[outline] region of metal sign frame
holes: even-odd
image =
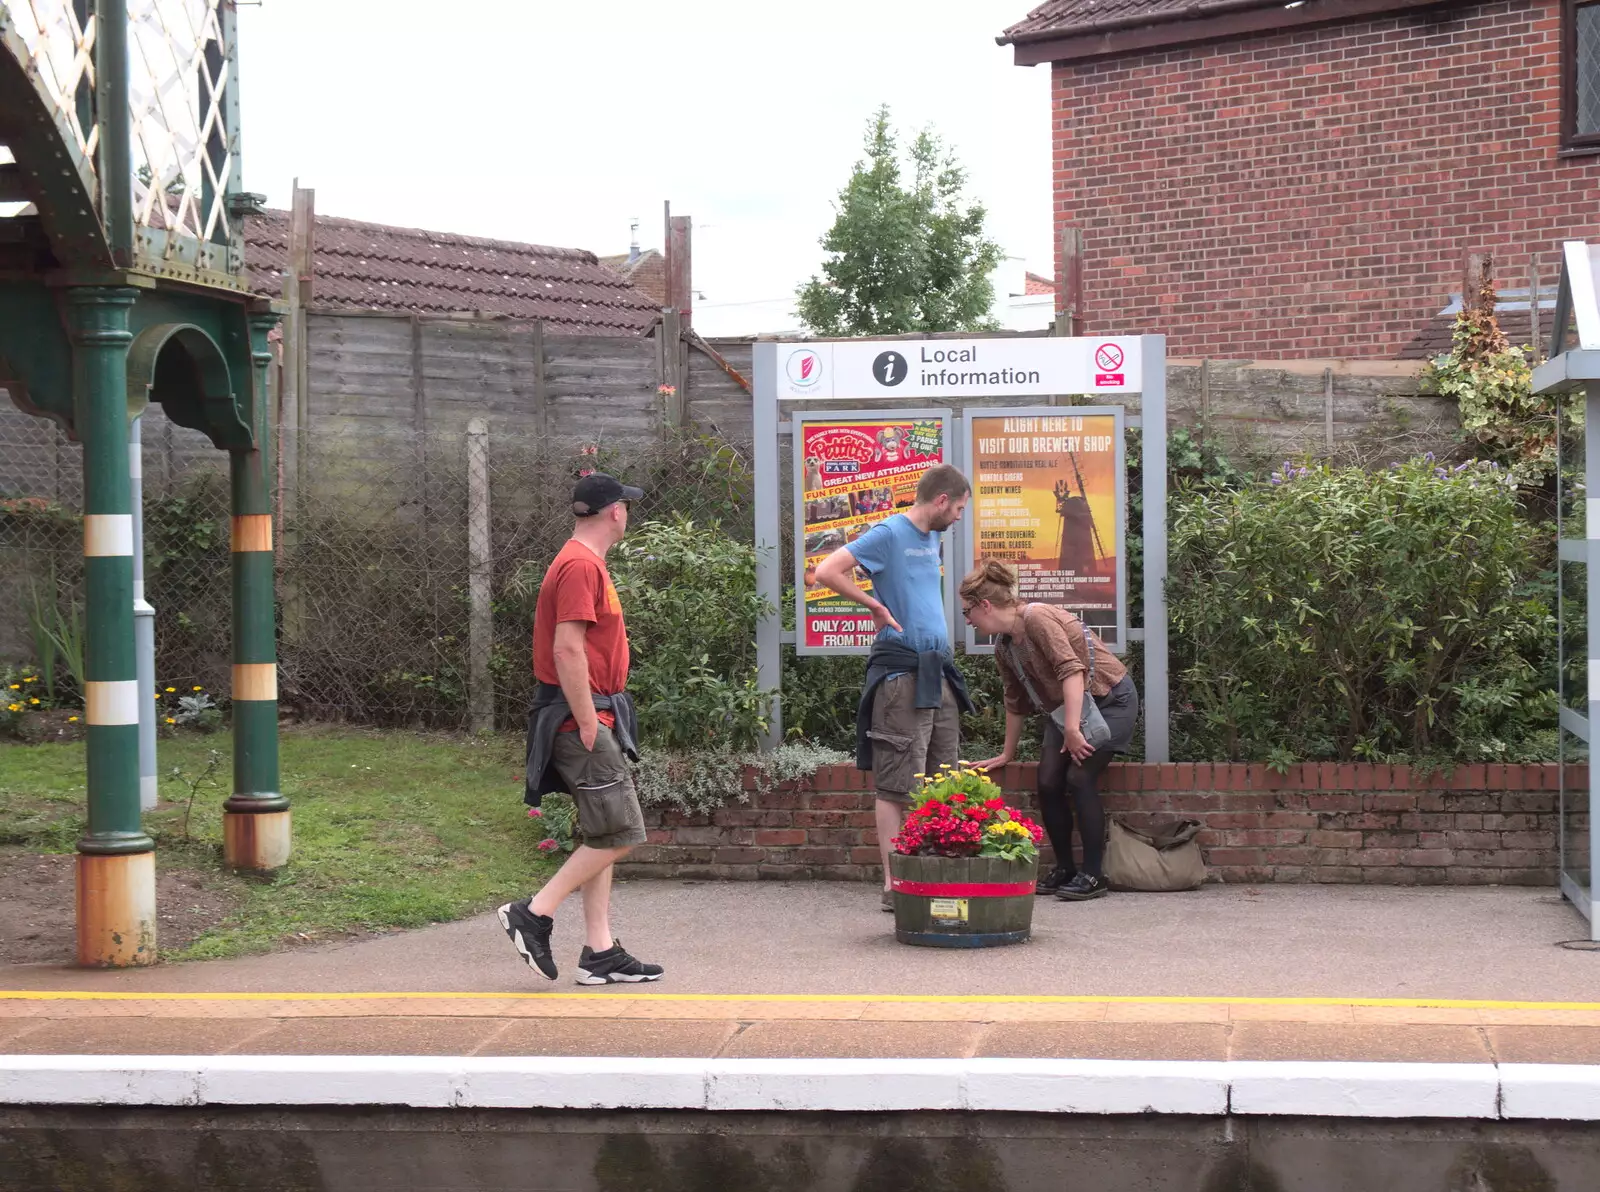
[[[1140,363],[1139,385],[1125,393],[1141,397],[1141,414],[1124,416],[1125,429],[1150,426],[1159,432],[1144,435],[1142,462],[1144,565],[1144,625],[1127,629],[1127,640],[1144,642],[1144,673],[1145,761],[1169,761],[1168,619],[1165,589],[1167,574],[1167,450],[1166,337],[1160,334],[1120,338],[1137,345]],[[784,403],[828,401],[816,396],[780,396],[781,364],[794,350],[826,341],[797,344],[770,340],[753,344],[752,366],[755,544],[757,559],[757,592],[770,610],[757,623],[758,683],[775,693],[765,743],[771,749],[783,740],[781,691],[782,645],[793,643],[794,634],[782,630],[782,543],[779,436],[793,433],[793,423],[783,421]],[[1087,339],[1090,354],[1109,337],[1049,338],[1056,350],[1082,357]],[[925,338],[877,341],[882,350],[928,343]],[[844,397],[834,393],[833,401],[858,403],[874,394],[856,391]],[[983,400],[1002,399],[1006,394],[997,393]],[[1088,385],[1087,391],[1105,393]]]
[[[951,410],[932,408],[903,408],[876,410],[832,410],[815,408],[794,412],[792,434],[798,460],[806,424],[858,421],[940,421],[942,437],[942,462],[961,466],[954,429],[956,420]],[[805,585],[797,580],[795,584],[795,646],[797,654],[813,656],[867,656],[871,646],[810,647],[805,641]],[[953,613],[959,551],[955,535],[947,531],[941,536],[944,597],[948,637],[953,643],[956,639],[956,627]],[[794,477],[794,560],[797,578],[801,576],[807,552],[804,543],[804,476],[797,466]]]
[[[1600,493],[1600,246],[1572,240],[1563,244],[1563,259],[1549,359],[1533,371],[1532,390],[1535,394],[1581,392],[1585,395],[1584,456],[1585,529],[1583,538],[1567,538],[1563,515],[1565,444],[1557,418],[1557,471],[1558,567],[1568,563],[1582,570],[1586,582],[1583,657],[1587,670],[1587,691],[1567,692],[1567,603],[1559,574],[1557,587],[1558,697],[1558,767],[1559,883],[1562,894],[1587,918],[1590,940],[1600,941],[1600,904],[1594,879],[1600,871],[1600,835],[1594,828],[1593,809],[1600,804],[1600,767],[1592,759],[1595,724],[1600,724],[1600,656],[1596,636],[1600,621],[1600,586],[1595,575],[1600,558],[1600,499],[1592,494]],[[1588,763],[1586,781],[1569,787],[1568,737],[1583,743],[1581,758]],[[1569,814],[1587,816],[1587,840],[1575,839],[1569,829]],[[1576,329],[1577,345],[1566,347],[1569,326]],[[1582,715],[1572,705],[1584,707]]]
[[[973,486],[974,496],[962,524],[961,562],[964,572],[977,566],[978,523],[977,505],[980,481],[976,475],[977,463],[975,420],[994,417],[1017,418],[1041,417],[1054,418],[1109,417],[1113,418],[1115,493],[1114,538],[1117,555],[1116,578],[1116,600],[1114,634],[1105,633],[1100,622],[1088,621],[1113,653],[1125,653],[1128,639],[1127,612],[1128,603],[1126,531],[1127,509],[1126,472],[1126,408],[1120,405],[1062,407],[1042,406],[969,408],[962,413],[961,455]],[[969,623],[964,629],[966,654],[985,655],[994,653],[993,639],[980,637]],[[1060,606],[1078,614],[1071,604],[1063,602]]]

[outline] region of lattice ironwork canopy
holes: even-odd
[[[0,113],[0,142],[15,160],[13,186],[0,179],[0,200],[26,198],[32,207],[10,217],[37,220],[60,264],[74,267],[114,265],[190,282],[241,290],[244,257],[237,219],[241,206],[235,5],[227,0],[0,0],[0,73],[9,76],[0,96],[9,108],[32,107],[32,112]],[[91,216],[102,234],[85,235],[85,222]]]

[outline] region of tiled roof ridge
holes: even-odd
[[[327,226],[367,232],[388,237],[406,237],[436,245],[482,248],[592,264],[599,264],[599,258],[590,250],[542,245],[372,222],[319,214],[314,218],[318,227]],[[291,214],[284,210],[267,208],[262,214],[275,220],[288,220]],[[320,251],[349,251],[342,249],[319,250]]]
[[[1093,0],[1047,0],[1033,8],[1024,19],[1009,27],[996,40],[999,45],[1019,45],[1066,36],[1077,36],[1139,26],[1172,23],[1247,9],[1279,7],[1284,0],[1146,0],[1107,0],[1104,6],[1109,12],[1093,14],[1087,11],[1101,6]]]

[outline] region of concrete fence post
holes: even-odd
[[[491,580],[492,574],[488,456],[488,429],[484,418],[474,418],[468,424],[467,447],[469,594],[469,652],[468,667],[469,727],[474,734],[492,732],[494,725],[494,697],[491,668],[493,632]]]

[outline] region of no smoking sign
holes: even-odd
[[[1117,344],[1108,342],[1100,345],[1095,349],[1094,356],[1096,370],[1095,385],[1100,386],[1124,386],[1126,377],[1121,370],[1125,357],[1122,348]]]

